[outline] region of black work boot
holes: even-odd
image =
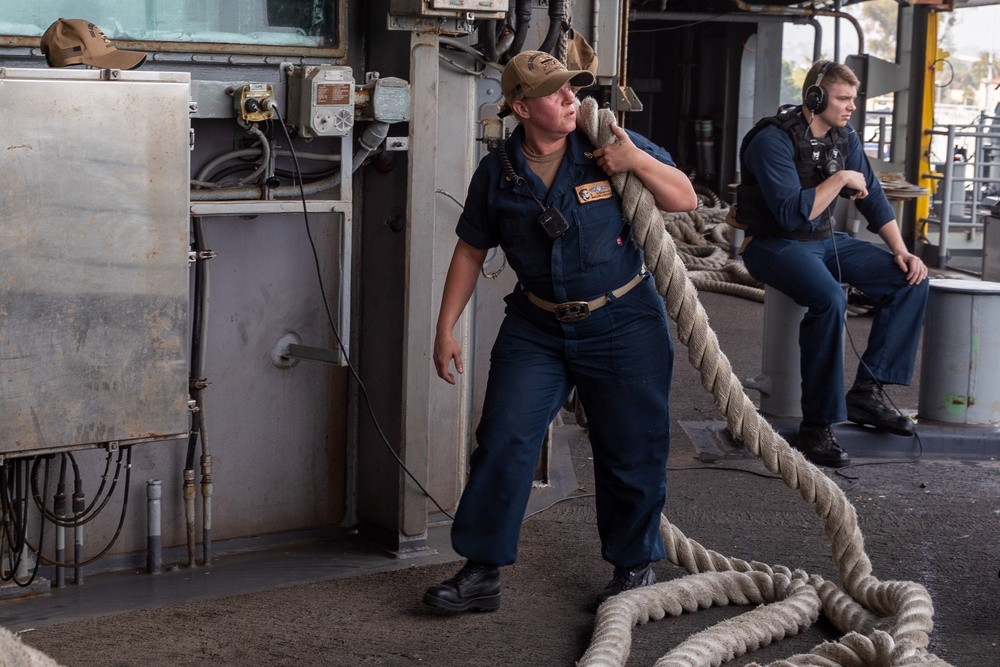
[[[815,465],[839,468],[850,464],[849,455],[838,445],[829,425],[825,424],[815,425],[801,424],[795,448],[804,454],[807,459]]]
[[[656,583],[656,576],[649,563],[628,568],[616,567],[613,578],[604,590],[596,597],[598,606],[609,598],[622,592],[650,585]]]
[[[428,588],[422,600],[425,604],[452,613],[468,611],[496,611],[500,604],[500,593],[499,570],[496,566],[486,565],[468,561],[454,577]]]
[[[848,420],[863,426],[872,426],[877,429],[903,436],[912,436],[915,431],[915,423],[895,409],[887,405],[880,385],[872,379],[856,382],[846,396],[846,403]]]

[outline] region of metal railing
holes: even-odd
[[[972,124],[936,126],[926,132],[932,136],[946,137],[946,147],[940,173],[935,172],[923,175],[923,177],[940,181],[939,197],[932,199],[932,216],[922,219],[921,224],[939,224],[938,265],[944,269],[949,257],[949,233],[957,229],[964,229],[973,239],[983,228],[983,222],[979,219],[989,214],[989,200],[995,197],[1000,202],[1000,117],[989,115],[984,112]],[[964,140],[972,140],[974,147],[970,158],[966,147],[957,145]],[[972,176],[967,175],[967,168],[956,174],[955,164],[964,164],[972,167]],[[960,205],[961,213],[956,215],[953,210],[956,203]],[[956,191],[961,193],[962,201],[955,202]],[[937,218],[932,217],[936,204]]]
[[[892,128],[892,112],[884,110],[868,110],[865,115],[865,122],[863,130],[860,134],[866,153],[873,159],[884,161],[889,160],[892,140],[891,136]],[[876,155],[870,155],[873,150]]]

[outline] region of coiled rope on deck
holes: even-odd
[[[843,587],[806,572],[727,557],[707,549],[686,536],[663,515],[660,522],[669,561],[686,569],[691,576],[622,593],[609,599],[598,610],[591,645],[578,663],[579,667],[621,667],[627,662],[633,625],[716,605],[761,603],[755,610],[702,631],[659,659],[654,667],[712,667],[805,629],[823,613],[844,635],[839,641],[820,644],[809,653],[774,662],[770,666],[893,667],[948,665],[926,650],[933,625],[933,606],[927,590],[918,583],[899,581],[882,582],[873,576],[854,508],[837,485],[790,446],[756,411],[734,374],[714,332],[648,188],[630,172],[611,177],[640,248],[688,356],[735,437],[815,509],[824,526]],[[578,117],[578,126],[597,148],[616,142],[611,126],[616,121],[609,110],[599,110],[593,98],[584,99]]]
[[[729,251],[732,241],[731,229],[725,222],[729,209],[721,207],[701,208],[688,212],[661,212],[665,230],[672,236],[679,255],[694,287],[699,290],[722,293],[762,302],[764,298],[763,285],[749,274],[742,261],[730,257]]]

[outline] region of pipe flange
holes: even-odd
[[[287,369],[292,367],[299,363],[298,359],[288,357],[289,346],[301,344],[302,341],[300,336],[294,332],[286,332],[276,343],[271,354],[271,361],[277,368]]]

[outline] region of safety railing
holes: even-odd
[[[926,132],[931,135],[945,138],[944,160],[940,165],[940,171],[923,175],[940,183],[929,217],[919,220],[920,225],[938,225],[938,268],[945,268],[951,252],[949,235],[956,230],[965,231],[970,240],[981,239],[984,223],[982,219],[989,214],[992,206],[1000,201],[1000,117],[982,113],[972,124],[936,126]],[[982,256],[982,249],[972,244],[964,253]],[[970,139],[973,148],[969,156]]]

